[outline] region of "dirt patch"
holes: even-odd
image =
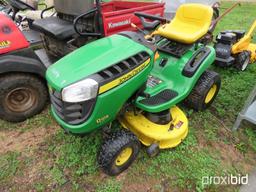
[[[143,192],[141,191],[148,192],[155,192],[159,191],[166,192],[176,192],[170,185],[170,181],[169,179],[165,179],[163,178],[159,180],[160,179],[156,179],[145,176],[143,180],[139,181],[129,181],[125,180],[124,183],[123,187],[121,191],[124,192],[128,192],[132,191],[137,192]]]
[[[236,147],[236,143],[238,143],[241,141],[246,141],[246,137],[243,138],[243,134],[241,134],[237,138],[232,131],[226,127],[225,128],[222,124],[217,131],[217,139],[215,140],[209,140],[205,137],[204,133],[199,132],[197,135],[198,147],[201,148],[208,148],[212,154],[216,154],[217,151],[218,153],[218,157],[221,161],[223,165],[228,167],[232,167],[239,171],[240,172],[248,173],[252,171],[255,167],[256,161],[256,155],[253,151],[249,150],[245,153],[243,153]],[[228,141],[226,142],[223,141]]]
[[[122,190],[122,192],[131,192],[129,191],[137,192],[141,192],[143,191],[148,192],[152,192],[158,190],[153,186],[157,184],[154,180],[153,184],[152,181],[147,181],[149,182],[133,183],[128,183],[130,184],[126,185],[125,186]],[[159,185],[160,190],[163,188],[161,187],[163,186]]]
[[[36,146],[40,143],[44,141],[44,139],[50,135],[51,135],[58,129],[55,127],[52,127],[48,128],[38,128],[34,129],[24,132],[15,130],[15,131],[0,132],[0,146],[1,146],[0,150],[0,154],[7,153],[5,152],[12,151],[16,151],[20,152],[26,149],[32,148]]]
[[[239,161],[243,160],[244,156],[241,154],[239,150],[234,147],[234,146],[230,144],[226,144],[222,142],[211,142],[212,145],[214,149],[220,152],[220,157],[222,161],[228,163],[228,162],[232,164],[235,163],[239,162]]]
[[[235,146],[234,144],[226,144],[222,142],[211,142],[212,149],[219,151],[220,155],[219,156],[221,160],[223,165],[235,168],[238,171],[242,173],[246,174],[252,171],[255,167],[256,161],[255,154],[250,152],[248,152],[245,154],[241,153]]]
[[[0,155],[11,151],[16,152],[22,152],[18,159],[20,163],[19,170],[13,178],[6,185],[2,186],[0,184],[0,191],[11,191],[9,190],[17,191],[15,190],[24,191],[34,191],[34,184],[38,182],[43,182],[48,179],[44,178],[49,174],[43,172],[45,165],[49,165],[53,164],[52,160],[43,158],[41,151],[47,146],[46,139],[54,135],[59,128],[57,126],[53,126],[49,127],[41,127],[24,131],[14,130],[16,131],[0,131]]]

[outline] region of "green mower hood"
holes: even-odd
[[[155,54],[150,49],[124,36],[120,35],[114,35],[109,37],[100,39],[80,48],[72,53],[66,56],[48,68],[46,75],[47,80],[49,85],[57,91],[61,91],[65,87],[76,82],[86,78],[87,77],[111,66],[121,61],[138,53],[138,52],[145,51],[151,55]]]

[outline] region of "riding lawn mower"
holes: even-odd
[[[24,10],[33,10],[34,8],[20,0],[6,0],[12,9],[9,14],[0,13],[0,104],[0,118],[12,122],[20,122],[39,113],[46,105],[48,97],[48,90],[45,79],[45,73],[47,68],[54,62],[83,45],[103,37],[108,36],[126,30],[134,30],[129,23],[133,22],[142,27],[140,21],[133,13],[139,11],[151,14],[157,14],[162,16],[164,12],[164,3],[159,3],[136,2],[118,1],[113,1],[106,3],[96,0],[94,5],[94,0],[87,1],[81,0],[54,0],[54,7],[56,11],[56,16],[44,18],[44,12],[53,7],[49,7],[42,11],[42,19],[32,20],[29,24],[29,30],[24,31],[20,31],[19,26],[15,20],[17,13]]]
[[[123,32],[95,41],[76,50],[48,68],[46,75],[50,93],[52,113],[56,120],[66,132],[79,135],[89,133],[95,130],[102,129],[107,130],[108,135],[105,139],[99,152],[98,163],[105,173],[112,175],[117,175],[129,167],[138,155],[142,142],[147,148],[147,153],[151,156],[155,156],[162,149],[172,148],[180,144],[186,137],[188,133],[188,120],[185,114],[177,105],[182,103],[191,108],[198,111],[207,109],[211,105],[218,93],[221,83],[220,76],[207,68],[215,61],[215,48],[206,45],[205,40],[212,25],[213,10],[209,6],[197,4],[184,4],[178,9],[175,17],[171,22],[167,22],[164,18],[143,13],[136,13],[148,30],[143,30],[134,25],[140,31],[134,32]],[[117,119],[123,129],[111,133],[111,123]]]

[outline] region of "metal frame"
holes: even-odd
[[[239,114],[234,125],[232,130],[235,131],[239,128],[240,125],[243,120],[246,120],[256,125],[256,85],[253,90],[249,96],[243,109]]]

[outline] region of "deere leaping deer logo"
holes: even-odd
[[[5,41],[1,41],[0,44],[0,49],[6,48],[10,46],[11,44],[11,42],[7,40],[3,40]]]

